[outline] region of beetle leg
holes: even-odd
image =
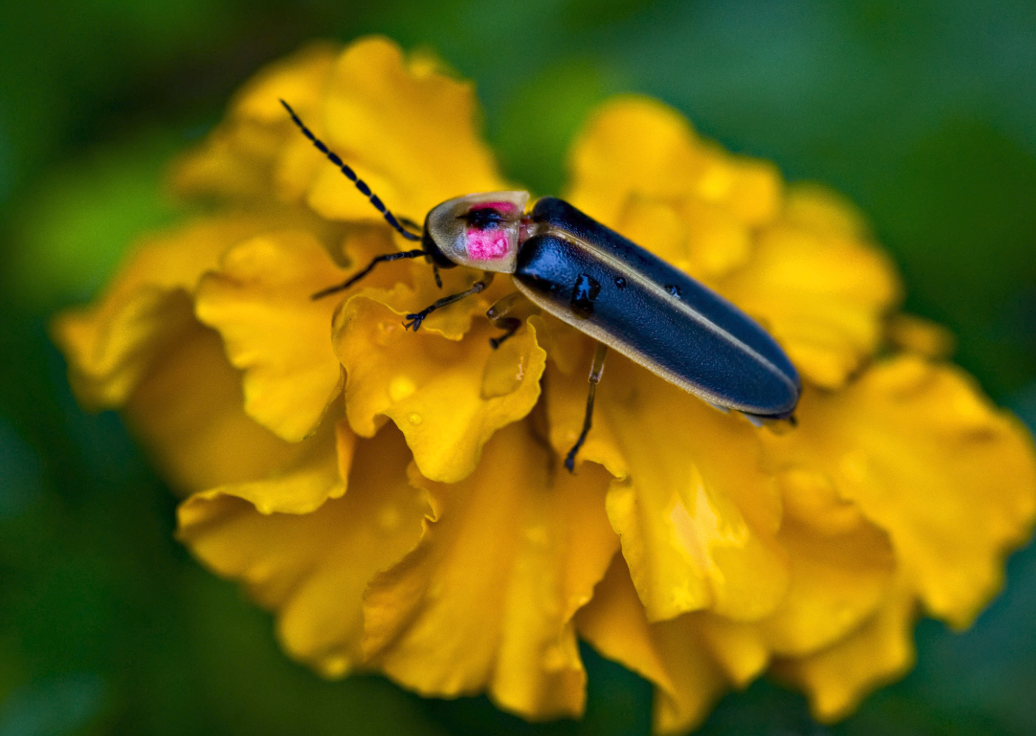
[[[598,343],[594,356],[589,378],[589,389],[583,426],[580,436],[566,456],[564,463],[570,473],[574,473],[574,462],[577,453],[585,441],[592,426],[592,419],[596,388],[603,373],[605,359],[608,347],[602,343]]]
[[[489,339],[490,345],[495,350],[516,332],[522,326],[522,320],[517,318],[502,318],[495,321],[496,326],[506,331],[499,337]]]
[[[422,248],[414,250],[381,255],[376,257],[361,271],[340,284],[323,289],[311,295],[311,299],[315,301],[327,296],[347,289],[370,273],[378,263],[395,261],[401,259],[409,259],[428,255]]]
[[[487,310],[486,315],[496,327],[506,330],[504,334],[498,337],[490,339],[490,344],[493,349],[497,349],[500,345],[514,334],[521,326],[523,320],[513,317],[506,317],[522,294],[516,291],[500,299]]]
[[[412,329],[416,332],[420,327],[425,318],[434,311],[472,295],[477,294],[485,290],[491,283],[495,274],[491,272],[484,272],[483,278],[473,284],[468,290],[442,298],[419,312],[405,315],[410,322],[403,323],[406,329]]]

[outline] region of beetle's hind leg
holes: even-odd
[[[594,356],[589,377],[589,389],[582,431],[574,446],[567,453],[564,463],[570,473],[574,473],[574,464],[576,455],[586,439],[591,428],[596,389],[603,373],[605,359],[608,347],[602,343],[598,343]]]
[[[406,329],[418,330],[426,317],[434,311],[472,295],[482,292],[492,283],[494,272],[485,272],[482,279],[476,282],[467,290],[440,299],[419,312],[405,315],[409,321],[403,323]]]
[[[503,297],[495,303],[487,310],[486,315],[496,327],[505,330],[503,335],[490,339],[490,345],[495,350],[515,333],[521,326],[522,320],[516,317],[506,317],[514,307],[516,303],[522,296],[521,292],[516,291]]]

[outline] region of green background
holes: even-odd
[[[0,538],[0,735],[144,733],[167,734],[645,734],[649,727],[649,686],[585,649],[591,683],[585,721],[532,726],[497,712],[485,698],[424,701],[374,676],[327,683],[284,658],[274,643],[270,617],[249,604],[234,586],[203,572],[171,538],[175,502],[132,444],[117,415],[80,412],[66,387],[63,360],[45,336],[49,314],[95,295],[135,234],[177,221],[178,209],[161,195],[162,173],[170,155],[197,140],[217,121],[231,92],[258,67],[315,37],[346,40],[365,33],[384,32],[408,48],[427,47],[479,87],[488,135],[510,177],[542,192],[558,192],[564,181],[564,151],[589,110],[612,93],[649,93],[681,109],[703,133],[733,150],[775,160],[788,179],[825,181],[859,203],[900,266],[908,286],[907,309],[946,324],[959,338],[958,360],[999,401],[1036,425],[1036,4],[1026,0],[711,2],[624,3],[600,0],[465,3],[183,0],[172,2],[64,0],[41,10],[26,3],[0,4]],[[811,722],[801,696],[764,680],[721,701],[702,734],[1036,734],[1036,550],[1031,546],[1010,559],[1007,589],[963,636],[929,620],[917,626],[919,665],[906,679],[869,697],[857,715],[833,728]]]

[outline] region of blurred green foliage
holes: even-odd
[[[271,622],[230,585],[200,570],[172,539],[174,503],[112,414],[84,415],[67,391],[62,360],[45,335],[49,313],[97,293],[135,234],[173,222],[181,211],[162,192],[166,160],[217,121],[229,95],[253,70],[314,37],[347,38],[383,32],[409,48],[428,47],[479,87],[488,134],[509,176],[543,194],[562,190],[565,152],[574,133],[596,103],[620,91],[652,94],[684,111],[703,134],[736,151],[775,160],[790,180],[812,179],[832,185],[859,204],[906,276],[909,310],[947,324],[959,338],[958,360],[989,392],[1036,425],[1036,5],[1027,0],[712,2],[585,0],[532,0],[526,3],[393,0],[378,2],[185,0],[142,4],[125,0],[61,0],[42,10],[25,2],[0,4],[0,547],[0,736],[129,733],[180,734],[645,734],[651,689],[640,679],[585,650],[591,681],[586,720],[532,726],[496,711],[484,698],[426,702],[374,676],[327,683],[286,659],[275,646]],[[872,696],[856,716],[830,729],[810,721],[802,697],[765,681],[724,699],[702,731],[708,734],[1036,734],[1036,551],[1031,547],[1011,559],[1008,588],[969,632],[956,636],[930,620],[918,625],[919,664],[909,678]]]

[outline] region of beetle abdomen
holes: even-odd
[[[541,225],[541,233],[529,239],[520,247],[514,280],[523,293],[547,311],[624,354],[669,381],[713,403],[764,417],[788,417],[799,399],[800,383],[797,371],[771,336],[735,306],[677,269],[590,218],[563,201],[546,197],[535,206],[532,218]]]

